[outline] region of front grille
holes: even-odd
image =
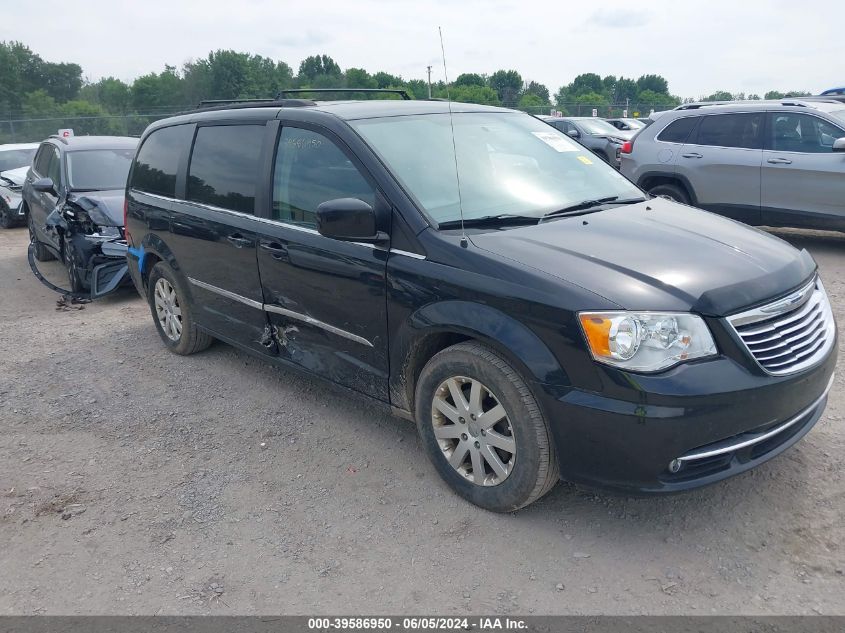
[[[761,307],[728,317],[728,321],[759,365],[770,374],[780,375],[794,373],[812,365],[824,357],[832,345],[835,337],[835,328],[833,316],[826,293],[820,279],[816,278],[813,282],[785,297]]]

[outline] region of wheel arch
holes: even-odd
[[[419,309],[406,319],[393,337],[391,348],[390,394],[392,405],[408,412],[414,411],[414,392],[418,378],[425,364],[438,352],[460,342],[475,340],[488,346],[499,354],[521,373],[527,382],[566,384],[568,380],[566,373],[552,352],[534,332],[520,321],[491,306],[466,301],[450,300],[427,305]]]
[[[688,196],[692,205],[697,207],[698,201],[694,189],[688,179],[683,175],[667,171],[650,171],[641,175],[636,184],[643,190],[648,191],[652,188],[662,184],[669,184],[682,187]]]

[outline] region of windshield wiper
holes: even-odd
[[[633,198],[620,200],[618,196],[610,196],[591,200],[586,200],[548,213],[543,216],[540,221],[541,222],[548,218],[572,215],[580,215],[599,211],[600,206],[611,203],[616,205],[633,204],[645,201],[645,198]]]
[[[488,227],[527,224],[535,224],[539,220],[538,216],[517,215],[509,214],[501,214],[472,218],[467,218],[462,221],[460,219],[441,222],[438,225],[438,230],[460,228],[463,226],[469,228]]]

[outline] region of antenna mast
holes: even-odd
[[[457,188],[459,207],[461,222],[461,246],[466,248],[468,244],[468,239],[465,233],[460,180],[454,128],[448,76],[445,53],[445,49],[441,27],[438,26],[443,64],[448,109],[452,139],[453,151],[455,166]]]

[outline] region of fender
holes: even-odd
[[[190,288],[188,281],[180,267],[172,251],[169,247],[159,235],[152,233],[148,233],[142,239],[139,246],[128,248],[128,257],[134,257],[137,261],[140,273],[145,286],[149,275],[150,270],[154,264],[151,261],[151,256],[166,262],[180,277],[184,284],[185,288]]]
[[[390,350],[390,387],[391,401],[394,406],[408,411],[412,410],[415,371],[419,370],[427,359],[416,358],[427,339],[437,335],[452,334],[480,340],[500,353],[520,371],[526,379],[533,382],[560,385],[570,385],[569,378],[554,355],[537,335],[521,322],[491,306],[467,301],[449,300],[423,306],[408,317],[398,328],[391,341]]]

